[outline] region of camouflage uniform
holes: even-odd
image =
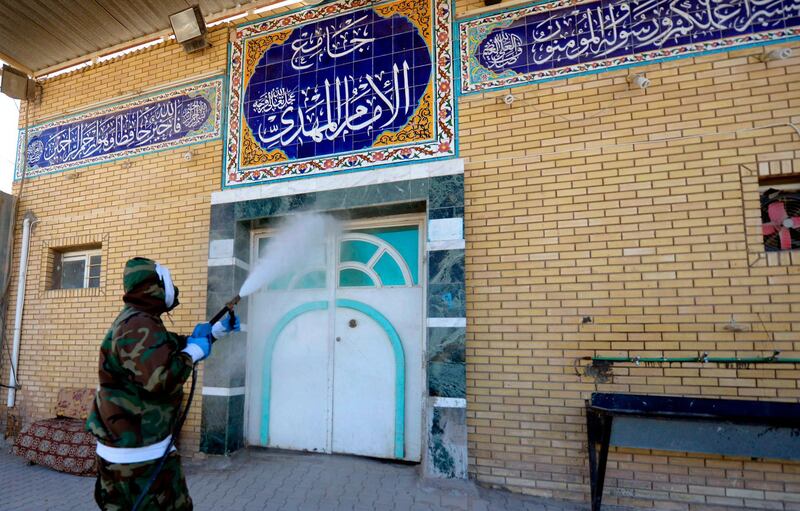
[[[193,363],[191,356],[181,351],[186,345],[186,337],[167,331],[160,318],[161,314],[177,306],[177,288],[172,308],[166,306],[164,285],[156,271],[156,264],[149,259],[135,258],[127,262],[124,274],[124,307],[110,328],[101,345],[99,364],[99,386],[93,408],[87,420],[87,430],[94,434],[102,445],[117,448],[137,448],[158,443],[170,435],[177,420],[183,395],[182,385],[192,373]],[[99,471],[94,498],[102,510],[130,510],[158,463],[159,459],[138,463],[111,463],[98,456]],[[177,453],[172,453],[139,510],[191,510],[192,506]]]
[[[95,500],[101,508],[107,511],[129,511],[140,495],[160,460],[148,462],[119,464],[110,463],[98,457],[98,476],[95,486]],[[192,510],[192,505],[177,452],[173,452],[169,456],[162,469],[139,506],[139,510]]]

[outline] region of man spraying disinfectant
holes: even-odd
[[[184,383],[192,373],[194,365],[210,355],[212,342],[239,328],[238,318],[227,318],[213,323],[199,323],[189,338],[167,331],[160,316],[178,306],[178,289],[173,283],[168,269],[149,259],[133,258],[126,263],[123,280],[125,305],[106,335],[101,345],[99,367],[99,387],[92,411],[87,420],[87,429],[97,437],[98,474],[95,490],[95,500],[100,508],[107,511],[150,510],[192,510],[192,505],[178,455],[174,448],[172,435],[178,422]]]

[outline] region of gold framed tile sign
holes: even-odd
[[[226,133],[224,186],[234,186],[356,170],[455,156],[455,113],[452,35],[452,6],[449,0],[343,0],[321,6],[300,10],[237,27],[230,48],[229,75],[229,120]]]

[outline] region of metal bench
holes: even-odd
[[[609,445],[633,448],[688,452],[800,461],[800,404],[781,402],[602,393],[593,393],[586,406],[592,511],[600,511]]]

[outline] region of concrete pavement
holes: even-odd
[[[588,505],[553,501],[482,488],[468,481],[433,481],[420,479],[415,466],[347,456],[295,453],[258,449],[246,449],[227,457],[210,457],[205,460],[189,460],[185,462],[188,484],[197,511],[225,510],[294,511],[386,511],[390,510],[415,511],[461,510],[476,511],[569,511],[588,510]],[[92,496],[94,479],[67,475],[38,466],[30,466],[23,460],[10,454],[8,446],[0,443],[0,511],[91,510],[95,508]]]

